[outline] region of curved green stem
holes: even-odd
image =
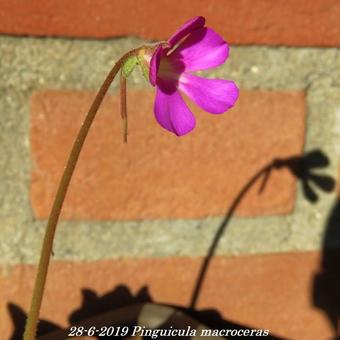
[[[62,177],[58,189],[50,214],[47,225],[39,262],[37,274],[34,287],[31,305],[26,324],[24,336],[24,340],[35,340],[39,315],[50,259],[52,251],[54,237],[57,224],[70,181],[73,173],[83,145],[89,130],[100,106],[110,86],[116,75],[127,59],[138,52],[140,48],[129,51],[114,66],[103,83],[94,100],[89,111],[86,116],[75,141]]]

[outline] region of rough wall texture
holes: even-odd
[[[20,324],[20,314],[27,310],[47,214],[70,144],[91,99],[115,61],[125,52],[147,41],[138,39],[163,39],[186,19],[199,13],[232,44],[230,57],[225,65],[208,73],[208,76],[235,80],[241,89],[240,103],[224,116],[213,117],[196,109],[198,124],[194,133],[179,140],[161,130],[155,122],[152,114],[153,90],[136,71],[129,81],[130,132],[128,145],[121,144],[116,82],[98,117],[83,153],[67,200],[54,247],[54,262],[48,280],[48,293],[43,305],[42,318],[64,326],[68,325],[67,314],[80,307],[81,289],[88,288],[101,296],[124,285],[125,293],[133,298],[145,285],[155,302],[188,306],[201,263],[216,235],[222,234],[214,251],[220,256],[213,261],[200,296],[198,309],[213,308],[226,320],[253,327],[266,328],[283,337],[297,339],[325,339],[335,335],[334,322],[339,316],[337,303],[339,264],[328,249],[339,248],[339,207],[335,191],[330,192],[329,178],[312,175],[317,173],[337,180],[340,150],[340,26],[338,1],[275,1],[251,1],[215,1],[203,8],[205,1],[183,2],[178,7],[166,2],[123,2],[127,8],[134,6],[122,20],[122,1],[61,2],[10,1],[0,3],[0,128],[0,263],[0,332],[6,340]],[[245,194],[241,192],[261,168],[278,158],[261,195],[262,176]],[[236,216],[231,208],[237,202]]]
[[[198,218],[223,215],[248,179],[275,158],[283,158],[301,154],[305,127],[305,99],[302,92],[243,91],[237,106],[219,122],[217,117],[210,115],[190,105],[197,115],[198,122],[194,132],[183,138],[176,137],[159,128],[152,114],[152,107],[155,90],[130,90],[128,99],[130,123],[128,145],[121,142],[121,119],[111,111],[119,109],[119,95],[109,98],[102,107],[87,141],[69,192],[63,215],[64,219],[83,220],[132,220],[174,218]],[[50,91],[36,93],[32,99],[31,138],[33,168],[31,193],[32,205],[37,218],[47,218],[50,211],[58,182],[66,161],[66,156],[71,147],[86,111],[94,97],[95,93]],[[295,178],[286,168],[274,173],[263,194],[259,195],[260,181],[237,208],[239,214],[247,216],[285,214],[292,212],[295,200]]]
[[[201,15],[207,18],[211,26],[223,34],[231,44],[255,44],[297,46],[340,46],[340,24],[338,19],[340,15],[340,3],[336,0],[315,0],[311,2],[306,0],[276,0],[275,5],[269,0],[245,0],[236,2],[232,0],[213,0],[208,3],[204,0],[196,0],[194,5],[192,1],[180,0],[174,2],[163,0],[159,0],[151,2],[147,0],[103,0],[94,2],[90,0],[53,0],[43,3],[38,0],[32,0],[23,4],[21,0],[9,0],[0,4],[0,30],[5,33],[18,35],[27,34],[42,36],[56,36],[105,38],[130,35],[143,38],[163,40],[177,28],[177,22],[185,22],[189,16]]]

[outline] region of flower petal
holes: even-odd
[[[201,16],[197,16],[189,20],[168,39],[168,41],[171,47],[175,45],[184,37],[188,34],[195,30],[204,26],[205,22],[205,18]]]
[[[182,91],[199,106],[207,112],[217,114],[225,112],[233,106],[238,98],[239,94],[239,89],[233,81],[218,79],[207,79],[186,73],[181,76],[179,82],[179,89]]]
[[[184,135],[191,131],[196,125],[195,118],[192,113],[189,109],[184,101],[178,91],[174,91],[170,92],[164,90],[163,88],[157,87],[156,100],[155,98],[154,110],[155,116],[158,122],[161,126],[169,131],[174,133],[178,136]]]
[[[203,70],[218,66],[224,63],[229,54],[229,47],[222,37],[209,28],[200,28],[191,33],[175,50],[170,56],[171,60],[175,63],[182,62],[185,66],[185,71],[196,71]]]
[[[154,52],[151,58],[150,62],[149,77],[150,83],[154,86],[156,85],[157,75],[160,63],[160,60],[162,55],[163,49],[162,45],[159,45]]]

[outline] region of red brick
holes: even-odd
[[[211,263],[199,297],[197,309],[218,309],[224,319],[253,327],[268,329],[272,332],[287,339],[329,339],[333,334],[327,318],[322,311],[314,306],[315,302],[313,298],[314,282],[319,273],[320,257],[319,253],[291,253],[286,254],[247,256],[233,258],[217,257]],[[162,259],[140,259],[106,260],[89,263],[53,262],[51,266],[47,282],[45,298],[43,302],[41,317],[65,327],[68,325],[67,316],[73,311],[81,307],[81,289],[91,289],[98,295],[98,299],[123,284],[134,297],[142,287],[147,287],[154,302],[179,305],[186,307],[190,304],[190,300],[200,266],[202,258],[164,258]],[[31,294],[35,270],[33,266],[21,265],[13,268],[11,273],[0,275],[0,330],[3,339],[7,339],[12,331],[12,325],[4,304],[12,302],[27,310]]]
[[[190,135],[179,138],[163,129],[156,123],[152,112],[153,90],[129,90],[129,140],[127,144],[122,143],[121,121],[118,110],[119,106],[118,96],[108,97],[98,115],[86,142],[64,206],[63,217],[69,219],[121,219],[194,218],[223,215],[246,183],[264,166],[277,157],[287,157],[301,153],[304,139],[305,101],[303,92],[242,92],[239,101],[235,107],[224,115],[214,116],[193,108],[197,117],[197,127]],[[36,218],[47,218],[59,179],[69,152],[84,115],[94,97],[94,93],[65,91],[47,91],[34,94],[32,99],[31,138],[33,168],[32,173],[31,198]],[[237,210],[240,215],[256,215],[283,214],[291,212],[295,201],[295,181],[288,169],[274,170],[263,194],[259,195],[260,180],[248,193]]]
[[[208,24],[224,36],[229,43],[236,44],[254,44],[300,46],[340,46],[340,2],[336,0],[299,0],[278,0],[274,1],[262,0],[246,0],[240,1],[228,0],[220,1],[216,0],[210,1],[208,7],[205,0],[188,1],[180,0],[174,2],[166,0],[151,1],[147,0],[103,0],[99,1],[87,0],[51,0],[43,2],[36,0],[27,1],[17,0],[0,1],[0,32],[7,34],[18,35],[58,36],[102,38],[131,35],[152,39],[166,39],[180,25],[188,19],[198,14],[206,17]]]

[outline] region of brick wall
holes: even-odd
[[[340,4],[337,0],[293,1],[210,1],[179,1],[175,3],[167,1],[26,1],[10,0],[0,4],[0,107],[1,111],[0,252],[0,331],[6,339],[19,335],[28,308],[44,229],[59,178],[75,135],[96,91],[115,61],[125,52],[147,41],[163,40],[188,18],[199,14],[232,45],[227,64],[208,72],[209,76],[235,80],[242,92],[236,107],[222,116],[214,117],[193,107],[198,123],[194,132],[180,139],[162,130],[155,122],[152,111],[154,91],[136,71],[132,76],[128,86],[129,144],[122,144],[117,86],[115,82],[97,117],[84,148],[66,200],[57,234],[41,316],[47,329],[66,327],[75,320],[69,317],[75,311],[87,313],[126,303],[146,301],[189,307],[194,294],[202,264],[209,251],[214,254],[198,295],[196,309],[200,312],[214,309],[221,321],[249,327],[269,329],[276,336],[293,339],[324,339],[334,337],[340,313],[338,300],[339,262],[334,252],[340,245],[337,195],[332,185],[338,178],[340,122]],[[267,181],[257,173],[268,164],[274,164]]]

